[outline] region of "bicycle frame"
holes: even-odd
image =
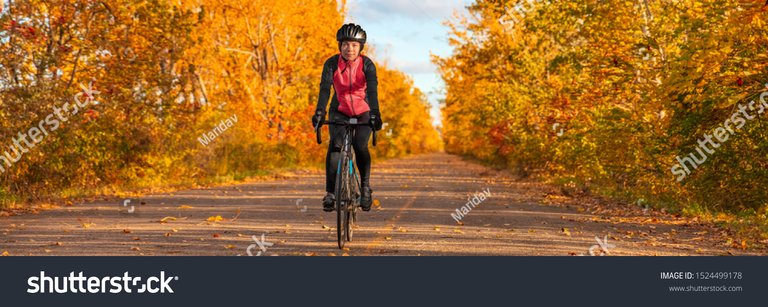
[[[353,229],[356,218],[356,214],[360,204],[361,188],[361,182],[354,165],[355,157],[351,140],[354,135],[356,126],[365,126],[370,124],[357,123],[357,119],[351,118],[349,122],[341,121],[322,121],[315,127],[316,131],[318,144],[322,143],[320,129],[322,125],[337,125],[344,126],[345,128],[339,160],[337,165],[335,194],[336,198],[335,203],[335,207],[337,214],[337,236],[339,248],[342,250],[346,241],[351,241],[353,234]],[[371,126],[373,134],[373,145],[376,146],[376,131]]]

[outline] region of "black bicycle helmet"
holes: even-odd
[[[353,23],[343,25],[337,32],[336,37],[340,47],[343,41],[358,41],[361,45],[361,50],[365,43],[367,38],[366,32],[362,28],[362,27]]]

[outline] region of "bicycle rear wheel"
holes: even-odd
[[[337,235],[338,245],[341,250],[343,248],[347,238],[348,218],[348,209],[349,197],[347,197],[348,185],[348,173],[346,166],[349,160],[345,154],[340,159],[338,169],[337,167],[336,186],[336,200],[337,222]]]

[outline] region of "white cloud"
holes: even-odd
[[[348,3],[351,15],[370,21],[377,22],[391,22],[393,18],[402,18],[430,22],[442,22],[447,17],[451,16],[454,10],[462,10],[465,4],[461,1],[429,0],[350,0]]]
[[[431,62],[427,61],[411,62],[412,61],[402,62],[396,60],[393,61],[393,65],[402,71],[408,74],[436,74],[436,68]]]

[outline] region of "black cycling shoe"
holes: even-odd
[[[369,187],[365,187],[362,189],[361,206],[362,210],[365,211],[370,211],[372,203],[372,191]]]
[[[335,196],[331,193],[327,193],[325,197],[323,199],[323,211],[327,212],[331,212],[334,211]]]

